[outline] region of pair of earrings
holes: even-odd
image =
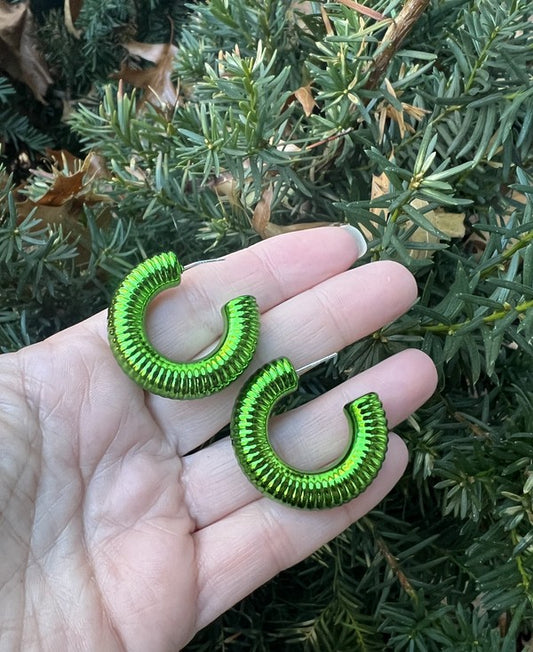
[[[384,411],[377,393],[366,394],[344,406],[351,437],[347,451],[332,467],[316,472],[305,472],[286,464],[273,450],[268,437],[268,422],[275,403],[298,388],[298,372],[287,358],[279,358],[263,366],[245,382],[234,405],[230,427],[230,436],[240,466],[251,482],[263,493],[288,505],[301,508],[327,508],[340,505],[354,498],[372,482],[382,465],[388,445],[388,430]],[[162,396],[178,399],[201,398],[222,390],[239,377],[249,365],[256,350],[259,334],[259,313],[255,297],[240,296],[225,304],[222,310],[225,323],[225,332],[218,347],[206,357],[189,362],[174,362],[164,357],[155,350],[147,338],[144,321],[147,306],[157,293],[180,283],[184,269],[173,252],[166,252],[145,260],[128,274],[115,292],[108,313],[108,335],[113,354],[126,374],[146,390]]]

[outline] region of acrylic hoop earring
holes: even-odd
[[[145,331],[145,315],[148,304],[159,292],[179,284],[184,269],[173,252],[166,252],[146,260],[133,269],[124,279],[114,294],[108,313],[108,333],[111,349],[122,369],[137,383],[152,393],[176,399],[192,399],[210,395],[223,389],[240,376],[250,363],[256,349],[259,333],[259,312],[255,298],[251,296],[240,296],[226,303],[222,309],[225,325],[225,331],[221,341],[215,350],[203,358],[189,362],[175,362],[164,357],[150,344]]]
[[[293,507],[313,509],[331,508],[351,500],[363,491],[374,479],[383,463],[388,445],[388,431],[386,417],[377,393],[369,393],[347,404],[344,409],[351,431],[351,440],[346,452],[330,469],[314,472],[301,471],[285,463],[273,450],[268,437],[268,420],[274,406],[282,397],[294,391],[298,385],[298,375],[288,358],[280,358],[265,365],[247,380],[238,397],[234,407],[231,423],[231,438],[237,458],[244,472],[255,487],[268,496]]]

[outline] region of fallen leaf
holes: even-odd
[[[264,239],[285,233],[316,228],[323,226],[331,226],[332,222],[304,222],[288,225],[278,225],[271,222],[271,207],[273,196],[272,183],[263,192],[261,198],[254,209],[252,217],[252,226],[257,233]]]
[[[465,214],[447,212],[439,207],[425,212],[423,216],[445,235],[451,238],[463,238],[465,234]],[[390,183],[385,171],[379,175],[374,175],[372,179],[371,194],[371,199],[376,199],[390,192]],[[440,238],[418,226],[410,237],[410,242],[429,244],[440,242]],[[434,252],[429,249],[408,249],[409,253],[413,258],[422,259],[430,258]],[[386,220],[390,217],[388,208],[373,207],[370,211],[377,215],[382,215]],[[430,203],[420,199],[414,199],[409,204],[416,209],[425,209]],[[371,232],[362,225],[360,227],[367,239],[373,239]],[[408,219],[403,225],[404,229],[412,228],[413,222]]]
[[[111,77],[121,79],[144,91],[143,101],[159,107],[174,107],[178,100],[178,91],[171,79],[172,65],[177,49],[172,43],[162,44],[151,44],[132,41],[123,44],[131,55],[140,57],[155,64],[153,67],[145,69],[134,69],[123,63],[120,71]]]
[[[439,208],[424,212],[424,217],[444,234],[451,238],[462,238],[465,234],[465,213],[450,213]],[[418,226],[410,237],[410,242],[426,244],[430,245],[440,242],[440,238]],[[433,256],[434,251],[430,249],[408,249],[410,256],[417,259],[427,259]],[[416,209],[422,209],[429,205],[425,200],[415,199],[409,204]],[[404,228],[410,228],[413,224],[411,220],[404,223]]]
[[[84,260],[87,253],[91,251],[90,240],[90,234],[83,222],[84,218],[84,214],[83,207],[84,203],[76,199],[71,198],[60,206],[48,206],[36,204],[29,199],[17,203],[17,213],[18,217],[21,221],[33,211],[33,216],[44,224],[61,226],[65,234],[70,236],[70,241],[76,241],[81,249],[85,250]]]
[[[83,163],[82,159],[76,156],[69,151],[65,149],[56,150],[48,148],[45,153],[47,157],[53,166],[66,172],[71,171],[77,171]]]
[[[263,191],[262,195],[253,212],[252,219],[252,226],[256,232],[264,238],[266,233],[267,228],[270,222],[271,214],[271,205],[273,197],[273,191],[272,184],[268,184],[270,185]]]
[[[401,111],[391,104],[388,100],[384,99],[378,105],[374,114],[378,122],[381,143],[384,136],[387,118],[397,123],[400,133],[402,139],[406,132],[414,133],[415,129],[409,124],[405,122],[405,113],[416,121],[420,122],[426,114],[431,111],[400,101]],[[401,93],[396,94],[395,90],[389,80],[385,78],[385,85],[389,93],[397,99]]]
[[[385,172],[383,172],[379,175],[373,175],[372,179],[371,190],[371,199],[376,199],[380,197],[389,193],[390,189],[390,183],[388,178]],[[378,215],[383,211],[386,210],[388,217],[388,210],[381,208],[371,208],[371,212]]]
[[[313,15],[317,13],[314,7],[315,3],[307,0],[292,0],[289,9],[289,15],[291,15],[296,27],[307,34],[313,34],[306,23],[304,16]]]
[[[50,84],[53,80],[37,46],[33,15],[27,2],[9,3],[4,0],[0,0],[0,68],[13,78],[26,84],[40,102],[45,103],[44,97]]]
[[[34,179],[40,179],[44,181],[46,190],[41,196],[30,197],[34,204],[46,206],[60,206],[78,195],[85,188],[83,199],[87,201],[87,195],[94,196],[90,187],[94,177],[102,171],[93,159],[96,158],[91,152],[83,161],[69,154],[68,156],[62,151],[57,152],[51,151],[60,156],[63,163],[63,169],[53,168],[51,173],[40,170],[34,171]]]
[[[441,208],[437,208],[429,213],[432,222],[439,230],[447,235],[451,238],[463,238],[465,234],[465,226],[464,221],[465,217],[465,213],[456,213],[448,212]]]
[[[465,245],[469,250],[475,259],[479,259],[485,249],[490,237],[490,233],[482,230],[477,230],[472,232],[466,240]],[[518,204],[526,205],[528,202],[526,195],[513,189],[510,194],[506,197],[507,205],[504,213],[502,217],[502,221],[504,225],[508,224]],[[517,238],[509,238],[505,250],[511,247],[517,242]]]
[[[227,201],[234,206],[240,205],[240,194],[237,183],[232,174],[228,171],[224,171],[214,179],[207,183],[207,187],[214,191],[217,196],[220,200]]]
[[[322,19],[325,27],[326,33],[329,36],[333,35],[334,31],[333,27],[326,10],[323,6],[324,5],[320,5],[320,10]]]
[[[48,158],[54,167],[66,174],[72,174],[77,172],[83,167],[87,167],[87,173],[90,177],[91,182],[95,177],[104,177],[109,176],[109,172],[102,157],[91,151],[85,159],[81,159],[65,149],[57,150],[48,148],[45,153]]]
[[[21,221],[31,213],[43,223],[55,227],[60,226],[70,242],[75,243],[78,250],[79,261],[82,265],[89,259],[91,251],[91,235],[86,223],[84,207],[98,203],[110,202],[109,196],[94,192],[93,187],[95,178],[104,176],[107,172],[96,155],[90,154],[83,160],[76,157],[66,150],[48,150],[47,156],[56,163],[51,174],[42,170],[33,171],[33,178],[22,192],[28,196],[25,200],[16,202],[18,217]],[[99,224],[106,224],[111,218],[110,209],[99,210]],[[37,196],[35,191],[39,189],[39,182],[43,182],[44,195]]]
[[[79,38],[81,35],[81,30],[79,30],[75,27],[75,23],[80,13],[81,9],[83,5],[83,0],[64,0],[64,7],[65,25],[68,32],[72,34],[75,38]]]
[[[309,83],[308,85],[299,87],[294,93],[294,96],[298,101],[301,105],[303,109],[306,116],[310,116],[317,105],[312,94],[311,87]]]
[[[294,0],[291,7],[296,10],[303,14],[307,15],[311,15],[315,13],[315,10],[313,5],[314,3],[308,0]]]

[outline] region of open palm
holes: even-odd
[[[406,466],[406,450],[400,439],[391,434],[387,458],[375,482],[357,499],[339,508],[319,512],[292,509],[261,496],[241,473],[227,439],[196,451],[228,422],[240,381],[214,396],[196,401],[175,401],[147,394],[120,371],[107,344],[105,312],[35,345],[0,357],[0,642],[7,649],[167,650],[180,648],[202,627],[277,572],[300,561],[373,507],[394,485]],[[216,341],[222,327],[221,305],[242,293],[256,296],[262,315],[260,341],[253,368],[284,354],[298,367],[336,351],[396,318],[415,301],[416,287],[410,273],[395,263],[381,262],[347,270],[357,256],[357,244],[346,230],[331,227],[282,236],[227,257],[224,262],[187,270],[179,287],[158,295],[149,310],[147,328],[154,345],[171,358],[191,359]],[[317,468],[337,457],[346,443],[348,429],[341,407],[366,391],[378,391],[392,427],[430,397],[435,385],[435,369],[425,354],[412,350],[398,354],[297,410],[272,420],[271,437],[281,456],[299,467]]]

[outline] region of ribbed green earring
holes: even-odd
[[[159,292],[179,284],[184,269],[173,252],[166,252],[146,260],[133,269],[120,284],[112,299],[108,315],[108,335],[111,349],[122,369],[137,383],[152,393],[176,399],[191,399],[205,397],[225,388],[243,373],[248,366],[256,350],[259,333],[259,313],[256,300],[251,296],[240,296],[226,303],[222,310],[225,326],[225,330],[220,343],[215,350],[203,358],[187,362],[176,362],[162,356],[149,342],[145,328],[145,315],[148,304]]]
[[[375,478],[384,461],[388,444],[388,432],[386,416],[377,393],[368,393],[347,404],[344,409],[351,431],[351,438],[347,451],[331,468],[315,472],[302,471],[285,463],[274,451],[268,437],[268,421],[274,405],[284,396],[296,390],[298,383],[298,373],[287,358],[280,358],[265,365],[247,380],[236,401],[231,421],[231,438],[236,456],[243,471],[254,486],[269,497],[298,508],[318,509],[335,507],[353,499],[365,489]]]

